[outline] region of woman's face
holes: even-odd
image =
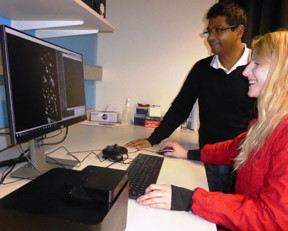
[[[248,96],[257,98],[260,94],[260,93],[264,86],[266,81],[270,66],[270,63],[267,61],[260,61],[254,58],[253,58],[243,72],[243,75],[247,77],[249,82],[249,85]]]

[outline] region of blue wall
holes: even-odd
[[[44,39],[50,42],[64,47],[80,53],[83,54],[84,62],[85,63],[89,64],[96,65],[97,59],[96,55],[97,53],[97,41],[98,37],[96,33],[91,35],[87,35],[71,36],[64,37],[52,38]]]
[[[98,34],[93,34],[89,35],[70,36],[58,38],[50,38],[45,40],[67,48],[80,53],[84,56],[83,57],[84,63],[96,65],[97,61],[97,46]],[[5,93],[3,76],[0,75],[0,128],[6,127],[8,126],[8,122],[6,106],[6,100]],[[85,80],[85,89],[86,105],[87,109],[95,108],[95,100],[96,94],[95,90],[96,86],[96,81],[90,80]],[[12,21],[6,18],[0,17],[0,24],[4,24],[10,26]],[[28,33],[33,35],[35,31],[28,31]]]
[[[64,37],[54,38],[45,39],[48,41],[55,44],[59,45],[77,52],[81,53],[83,56],[84,63],[89,64],[96,65],[97,61],[97,41],[98,37],[96,33],[91,35],[71,36]],[[90,109],[95,108],[95,102],[96,94],[95,90],[96,86],[96,81],[90,80],[86,80],[85,83],[85,89],[86,105],[87,109]]]
[[[1,26],[3,24],[10,26],[11,22],[11,20],[7,18],[3,17],[0,16],[0,22]]]
[[[2,75],[0,75],[0,128],[7,127],[8,125],[7,111],[6,106],[6,101],[4,85],[4,79]],[[3,24],[10,26],[11,20],[8,19],[3,17],[0,17],[0,22],[1,26]]]
[[[0,127],[3,127],[8,125],[7,111],[6,106],[6,101],[4,85],[4,80],[3,76],[0,76]]]

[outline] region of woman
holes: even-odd
[[[139,204],[159,208],[175,210],[190,210],[195,214],[224,227],[231,230],[278,230],[288,230],[288,31],[279,31],[264,35],[252,42],[253,55],[252,60],[243,73],[249,80],[248,96],[257,98],[258,116],[257,120],[251,121],[249,130],[232,140],[204,146],[199,152],[193,150],[187,151],[178,144],[169,142],[162,147],[173,146],[174,152],[165,154],[176,157],[200,160],[206,164],[233,165],[236,172],[235,194],[226,194],[219,192],[208,192],[201,188],[196,188],[194,191],[174,186],[162,185],[152,185],[147,188],[145,195],[138,198]]]

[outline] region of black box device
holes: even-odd
[[[89,202],[95,202],[112,203],[118,196],[127,183],[128,177],[126,171],[105,168],[92,166],[87,166],[81,173],[78,177],[74,179],[73,183],[66,183],[66,193],[67,199],[74,200],[84,201]]]
[[[0,200],[0,216],[6,219],[1,219],[0,226],[0,230],[13,230],[30,231],[47,230],[92,231],[124,231],[126,227],[128,199],[128,176],[126,171],[93,166],[89,166],[81,171],[59,168],[53,169],[6,196]]]

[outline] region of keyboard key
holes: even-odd
[[[158,176],[160,172],[164,158],[162,157],[143,154],[140,153],[133,161],[130,165],[127,170],[128,171],[129,183],[129,198],[133,199],[137,199],[137,198],[145,193],[145,189],[151,184],[157,182]]]

